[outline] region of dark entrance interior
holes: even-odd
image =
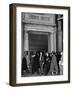
[[[44,49],[47,50],[48,48],[48,35],[43,33],[29,33],[29,50],[33,51],[34,50],[40,50]]]

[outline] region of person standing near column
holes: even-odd
[[[40,63],[40,74],[43,74],[43,65],[44,59],[43,52],[40,52],[40,59],[39,57]]]
[[[51,61],[49,57],[49,55],[47,51],[46,54],[44,58],[45,62],[44,60],[44,75],[48,75],[50,69]]]
[[[58,75],[60,75],[60,67],[59,63],[61,59],[61,53],[58,51],[56,55],[57,61],[58,71]]]
[[[58,68],[56,58],[54,50],[52,53],[52,57],[50,69],[50,73],[53,75],[57,75],[58,73]]]
[[[24,72],[28,71],[27,70],[27,62],[26,57],[26,53],[24,51],[24,55],[22,59],[22,76],[24,76]]]
[[[26,51],[26,55],[27,65],[28,70],[27,68],[27,72],[29,72],[29,67],[30,69],[29,65],[30,67],[30,62],[28,54],[28,51]]]

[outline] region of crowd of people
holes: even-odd
[[[35,52],[30,55],[30,59],[29,60],[27,59],[28,53],[25,53],[23,58],[22,61],[22,76],[24,76],[24,73],[31,74],[31,75],[36,73],[38,75],[60,75],[60,66],[59,62],[61,61],[62,56],[62,52],[56,51],[58,52],[51,51],[53,52],[49,53],[46,51],[37,51]]]

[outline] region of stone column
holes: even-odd
[[[58,51],[62,51],[62,32],[60,30],[58,33],[58,38],[57,36],[58,40]]]
[[[61,20],[58,20],[58,25],[57,38],[57,44],[58,46],[57,47],[58,51],[62,51],[62,35],[61,24]],[[60,16],[57,17],[60,18]]]
[[[48,34],[48,52],[51,53],[52,51],[56,51],[56,32],[52,32]]]
[[[54,36],[52,31],[50,35],[51,41],[51,52],[54,51]]]
[[[53,51],[56,51],[56,32],[54,32],[53,35]]]
[[[28,32],[26,30],[24,33],[24,51],[29,51],[29,43]]]
[[[48,33],[48,51],[50,54],[51,50],[51,39],[50,34],[52,33]]]
[[[29,57],[29,41],[28,32],[26,30],[24,33],[24,51],[28,51],[28,55],[26,56],[27,64],[27,68],[29,69],[30,60]]]
[[[48,51],[50,54],[53,50],[53,33],[49,33],[48,36]]]

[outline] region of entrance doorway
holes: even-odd
[[[32,51],[37,50],[35,51],[40,50],[48,50],[48,34],[46,33],[36,32],[32,32],[30,33],[29,34],[29,50]]]

